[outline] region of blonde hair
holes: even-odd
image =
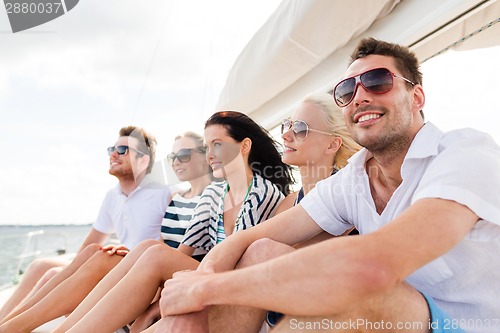
[[[204,147],[204,140],[203,136],[191,131],[188,131],[184,133],[175,137],[174,140],[175,141],[184,137],[186,137],[191,139],[194,141],[195,141],[197,147]]]
[[[174,139],[174,141],[178,140],[182,138],[187,138],[192,139],[195,143],[198,150],[198,151],[203,152],[205,151],[204,141],[204,137],[192,131],[188,131],[184,133],[179,135],[177,135]],[[211,179],[214,180],[213,173],[212,169],[208,163],[209,162],[205,160],[205,161],[207,165],[207,174],[209,174]]]
[[[346,166],[349,158],[361,148],[354,140],[347,129],[342,112],[335,103],[332,96],[326,93],[312,93],[303,98],[302,103],[308,103],[317,106],[321,111],[323,123],[327,126],[327,131],[342,139],[342,143],[334,159],[333,165],[336,169],[340,169]]]

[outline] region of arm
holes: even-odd
[[[188,246],[184,244],[180,244],[178,248],[178,251],[187,255],[188,256],[192,256],[195,251],[195,248]]]
[[[285,244],[292,245],[304,240],[308,239],[320,233],[323,230],[314,222],[299,204],[277,215],[266,221],[246,230],[243,230],[228,237],[221,243],[216,246],[209,252],[200,265],[201,269],[206,262],[211,261],[215,272],[219,272],[233,269],[247,248],[255,241],[262,238],[269,238]]]
[[[175,293],[180,287],[185,288],[183,296],[196,298],[201,306],[195,310],[199,310],[208,305],[221,304],[243,305],[271,309],[294,315],[326,315],[345,310],[345,304],[352,305],[380,292],[385,291],[400,283],[412,272],[447,252],[461,241],[478,220],[478,216],[468,208],[453,201],[438,199],[423,199],[418,201],[393,221],[379,230],[364,236],[340,237],[301,249],[292,253],[261,264],[233,271],[198,277],[197,281],[190,281],[186,284],[175,285],[181,280],[174,279],[167,283],[165,292]],[[179,313],[173,304],[162,307],[162,315]],[[290,239],[285,231],[283,238]],[[244,285],[250,288],[240,288]]]
[[[285,244],[294,244],[302,240],[310,238],[321,231],[320,227],[312,220],[302,207],[299,205],[249,229],[238,232],[228,237],[224,241],[213,248],[203,260],[196,271],[188,273],[180,272],[174,274],[174,279],[166,280],[160,303],[162,315],[184,313],[203,310],[206,304],[200,303],[201,299],[189,291],[205,277],[209,279],[217,272],[232,270],[248,247],[256,240],[263,238],[269,238]]]
[[[78,251],[79,252],[87,246],[93,243],[97,243],[102,245],[106,241],[109,236],[110,235],[100,232],[94,228],[91,228],[86,238]]]
[[[297,197],[298,192],[295,192],[290,194],[281,202],[276,211],[276,215],[288,209],[293,207],[296,199]]]

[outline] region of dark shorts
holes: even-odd
[[[457,320],[453,320],[450,316],[435,303],[433,299],[429,297],[422,293],[427,302],[430,313],[430,321],[429,325],[432,333],[465,333],[465,331],[459,327]]]
[[[279,321],[284,315],[284,314],[277,312],[272,311],[268,311],[266,317],[266,321],[267,323],[271,328],[276,326]]]
[[[193,255],[192,258],[200,262],[201,262],[206,255],[207,254],[200,254],[198,255]]]

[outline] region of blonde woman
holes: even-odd
[[[343,118],[342,111],[338,108],[329,94],[323,93],[316,93],[305,96],[289,118],[283,120],[281,126],[281,136],[283,140],[284,150],[282,160],[286,164],[297,167],[300,174],[302,186],[300,190],[287,196],[278,209],[278,213],[283,211],[299,203],[301,199],[315,187],[317,182],[322,180],[337,172],[346,165],[349,158],[361,148],[353,139],[348,132]],[[329,233],[323,232],[310,240],[296,244],[296,248],[308,245],[332,237]],[[357,232],[353,229],[352,234]]]

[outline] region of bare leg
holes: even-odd
[[[429,320],[430,316],[427,304],[423,296],[418,292],[407,284],[404,283],[384,294],[374,297],[369,300],[355,306],[347,307],[345,313],[340,314],[329,317],[285,317],[271,333],[296,332],[336,332],[351,333],[355,332],[372,333],[386,332],[403,333],[429,333]]]
[[[160,324],[159,320],[158,322],[157,322],[141,332],[142,333],[154,333],[159,326]],[[165,330],[160,330],[162,331],[158,331],[161,332],[165,332]]]
[[[129,271],[146,250],[150,247],[155,245],[162,244],[161,242],[154,240],[147,240],[142,242],[126,255],[124,259],[105,276],[69,316],[55,331],[64,332],[74,325],[77,322],[99,302]]]
[[[264,320],[267,311],[255,308],[236,306],[214,306],[200,312],[174,316],[167,316],[161,319],[159,323],[157,332],[173,332],[208,333],[208,331],[219,333],[229,332],[234,333],[240,333],[259,332]],[[235,267],[236,269],[260,263],[291,252],[295,250],[294,248],[284,244],[267,239],[260,239],[249,246]]]
[[[29,265],[20,283],[13,294],[0,310],[0,324],[2,323],[4,318],[18,305],[27,297],[36,285],[37,283],[49,269],[66,265],[63,261],[46,259],[37,259]]]
[[[42,281],[48,277],[42,277],[40,283],[36,285],[30,294],[30,296],[25,298],[13,311],[8,314],[1,323],[3,323],[26,311],[40,301],[45,297],[60,284],[73,274],[90,258],[100,249],[100,244],[91,244],[81,251],[70,264],[44,283]]]
[[[123,256],[112,255],[99,251],[72,275],[62,282],[45,297],[27,310],[8,321],[0,327],[0,332],[7,332],[11,333],[18,332],[29,332],[42,324],[59,317],[72,311],[85,297],[100,280],[114,267],[122,260]]]
[[[49,279],[50,280],[65,269],[66,268],[67,268],[70,263],[69,261],[68,264],[63,266],[50,268],[39,280],[31,291],[19,305],[19,306],[23,306],[25,304],[37,293],[38,293],[41,288],[48,283]]]
[[[267,311],[255,308],[236,306],[216,306],[210,308],[209,317],[209,322],[210,332],[215,332],[219,333],[230,332],[238,333],[259,332],[265,319]],[[236,269],[249,266],[254,265],[291,252],[295,250],[294,248],[284,244],[267,239],[260,239],[249,246],[236,266]]]
[[[157,329],[155,330],[149,330],[146,332],[165,333],[165,332],[172,333],[209,333],[208,326],[208,308],[206,310],[194,313],[187,314],[183,315],[169,316],[163,318],[153,326]]]
[[[111,332],[134,320],[149,306],[159,287],[177,271],[189,269],[196,269],[199,263],[190,257],[165,245],[156,245],[147,249],[137,262],[133,266],[129,273],[113,288],[79,321],[67,332],[87,332],[100,333]],[[54,333],[65,331],[60,327]],[[65,324],[65,329],[69,327]]]
[[[138,333],[142,332],[153,324],[161,318],[159,303],[160,302],[156,301],[151,304],[145,312],[135,319],[133,323],[130,327],[130,333]]]

